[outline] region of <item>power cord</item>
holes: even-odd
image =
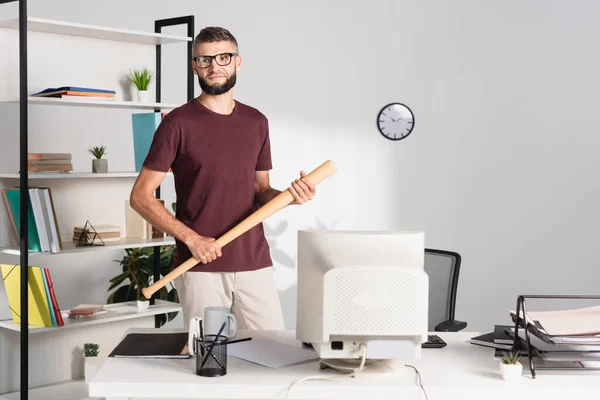
[[[367,356],[367,347],[365,343],[361,343],[358,350],[362,350],[361,362],[358,368],[347,374],[341,375],[320,375],[308,376],[304,378],[298,380],[291,385],[286,393],[285,400],[287,400],[295,387],[302,382],[310,380],[330,380],[341,379],[349,377],[353,377],[364,369]]]
[[[422,384],[421,380],[421,376],[417,368],[411,365],[405,364],[406,366],[414,369],[417,375],[418,381],[418,383],[423,392],[425,396],[425,399],[428,400],[428,397],[426,392]]]

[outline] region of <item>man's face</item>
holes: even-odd
[[[241,65],[241,57],[235,55],[229,56],[229,53],[236,53],[237,51],[234,43],[227,41],[220,41],[222,42],[203,43],[196,45],[195,52],[195,60],[191,61],[195,73],[198,77],[199,84],[203,92],[210,95],[219,95],[227,92],[232,89],[236,82],[236,73]],[[218,56],[211,59],[207,56]]]

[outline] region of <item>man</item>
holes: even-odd
[[[216,27],[208,27],[201,30],[194,41],[192,67],[202,90],[201,95],[167,114],[155,133],[151,147],[130,195],[130,201],[133,208],[152,224],[175,237],[177,249],[173,264],[173,268],[193,256],[200,262],[174,281],[183,311],[184,324],[188,330],[191,317],[204,317],[204,308],[208,306],[231,306],[241,329],[255,329],[276,330],[284,328],[280,303],[273,276],[272,263],[261,223],[234,240],[222,251],[215,240],[281,192],[270,186],[269,171],[272,167],[268,121],[258,110],[234,100],[232,90],[236,82],[236,74],[242,63],[236,39],[228,30]],[[177,201],[175,218],[155,198],[154,193],[169,169],[173,171]],[[294,198],[294,204],[302,204],[312,199],[316,192],[313,184],[304,178],[307,174],[302,170],[299,177],[287,188]]]

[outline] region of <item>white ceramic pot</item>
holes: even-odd
[[[84,371],[85,381],[86,384],[90,382],[92,380],[96,373],[98,368],[98,357],[85,357]]]
[[[143,103],[148,102],[149,94],[147,90],[138,90],[137,94],[138,98],[138,101]]]
[[[149,306],[149,302],[148,300],[144,301],[137,300],[137,305],[138,309],[143,310],[147,310]]]
[[[523,368],[521,363],[513,364],[506,364],[500,361],[500,371],[503,379],[507,381],[512,382],[518,381],[521,377]]]
[[[107,173],[108,171],[108,163],[107,159],[93,159],[92,162],[92,169],[93,173]]]

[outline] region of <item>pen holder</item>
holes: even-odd
[[[216,337],[216,335],[207,335],[204,341],[197,337],[195,338],[196,354],[196,374],[205,377],[217,377],[226,375],[227,371],[227,337],[222,335]]]

